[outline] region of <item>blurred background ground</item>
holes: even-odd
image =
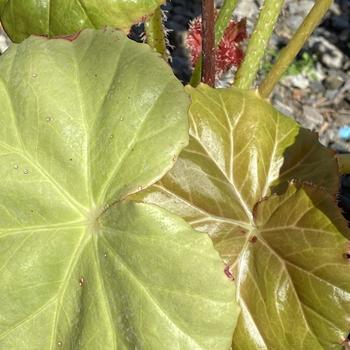
[[[294,118],[305,127],[318,132],[320,136],[320,141],[326,146],[341,152],[350,152],[350,0],[336,0],[320,26],[314,33],[284,77],[277,87],[272,97],[272,103],[283,113]],[[171,43],[175,47],[172,51],[174,70],[178,77],[185,82],[189,80],[191,72],[186,51],[183,46],[183,40],[189,25],[189,21],[200,14],[201,1],[172,0],[165,7],[167,14],[166,27],[171,30],[169,38]],[[260,80],[268,72],[279,51],[288,41],[313,5],[315,1],[307,0],[286,0],[283,12],[269,46],[268,55],[262,65],[259,75]],[[262,1],[256,0],[240,0],[234,14],[235,19],[247,18],[248,33],[251,33]],[[232,81],[232,75],[228,74],[221,80],[221,85],[226,85]],[[343,129],[340,136],[340,128],[349,125],[349,130]],[[221,1],[217,1],[219,8]]]

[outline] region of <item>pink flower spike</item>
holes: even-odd
[[[217,49],[216,50],[216,75],[220,75],[228,71],[232,67],[238,67],[244,58],[244,53],[242,47],[242,42],[247,38],[246,23],[246,19],[243,19],[238,22],[231,20]],[[189,50],[191,63],[194,68],[200,57],[202,49],[202,43],[201,28],[202,24],[201,17],[197,17],[191,22],[188,34],[186,40],[186,45]]]
[[[201,17],[196,17],[190,24],[189,31],[186,40],[186,45],[190,52],[190,57],[193,68],[194,67],[200,57],[202,50],[202,37],[201,28],[202,24]]]

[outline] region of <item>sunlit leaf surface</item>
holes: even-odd
[[[188,97],[163,60],[147,46],[134,43],[119,32],[108,30],[101,31],[85,30],[74,42],[31,37],[21,44],[12,46],[0,60],[0,219],[0,349],[8,350],[87,349],[95,350],[124,349],[227,349],[230,345],[239,310],[234,300],[234,284],[224,275],[224,267],[209,238],[193,230],[185,221],[154,205],[128,202],[125,198],[159,180],[173,164],[177,156],[188,140]]]

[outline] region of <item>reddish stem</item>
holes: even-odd
[[[215,85],[215,23],[214,4],[214,0],[202,0],[202,57],[203,62],[202,75],[202,82],[212,87],[216,86]]]

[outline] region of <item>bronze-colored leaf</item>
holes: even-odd
[[[233,349],[310,349],[314,350],[340,348],[339,343],[348,330],[350,309],[350,268],[343,256],[347,249],[348,228],[334,200],[338,184],[337,165],[332,153],[318,143],[316,136],[276,110],[254,92],[241,91],[237,89],[213,89],[201,84],[197,89],[188,88],[192,98],[192,105],[190,109],[191,135],[190,144],[181,154],[173,169],[159,182],[138,198],[164,207],[182,216],[198,230],[209,233],[217,249],[226,263],[228,275],[232,274],[237,284],[238,296],[242,311],[233,339]]]

